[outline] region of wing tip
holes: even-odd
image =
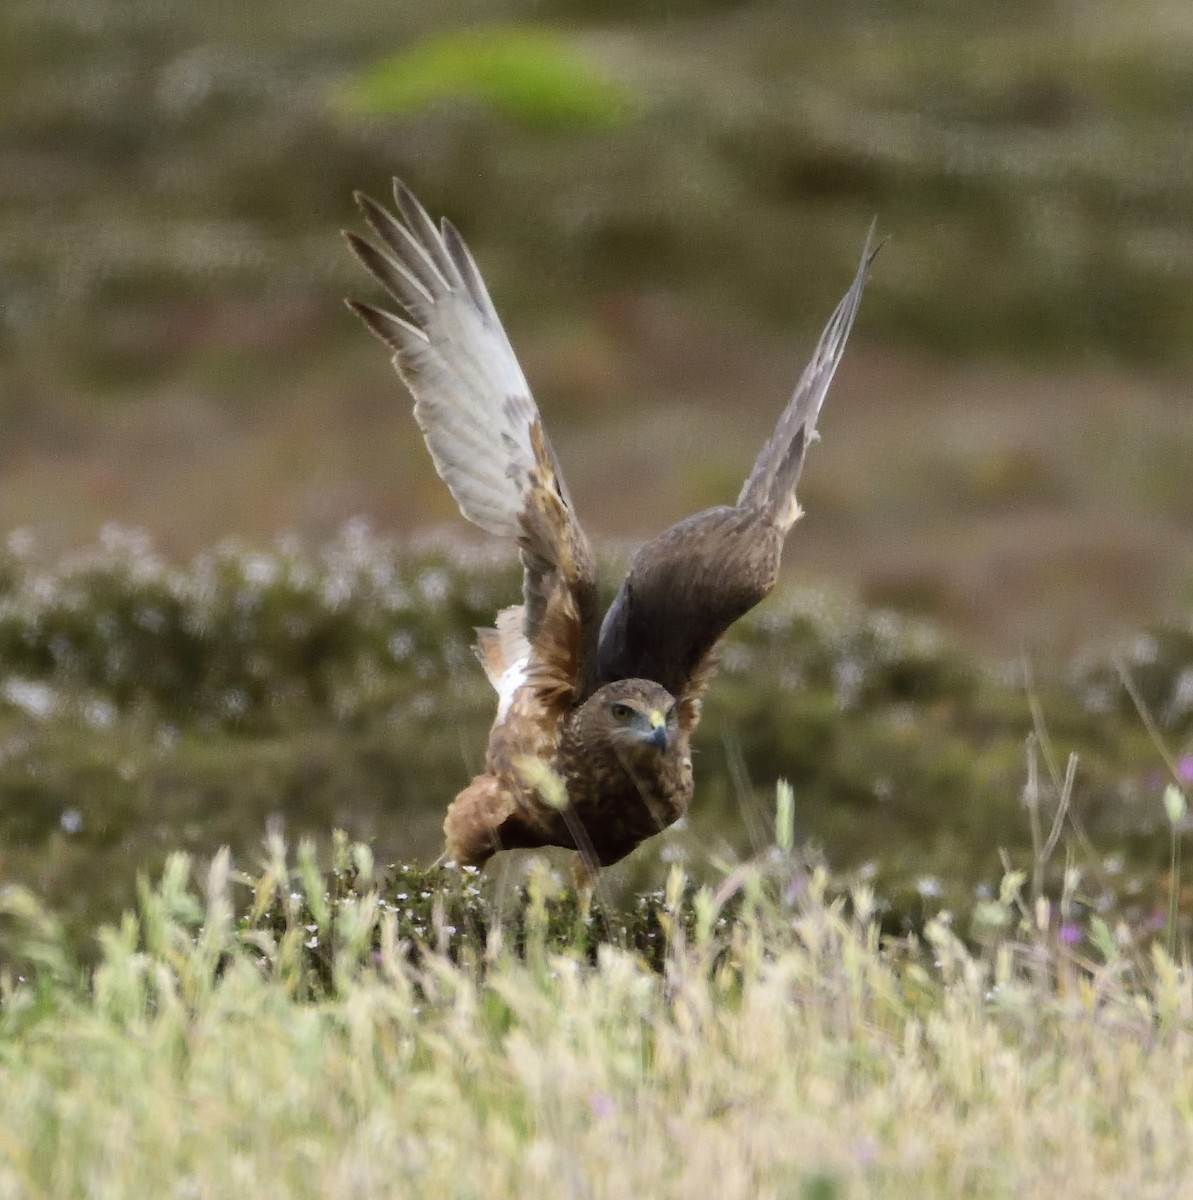
[[[355,258],[386,290],[393,294],[393,289],[386,277],[386,272],[382,269],[386,262],[385,257],[381,251],[369,241],[352,230],[344,229],[341,233]]]
[[[738,505],[771,506],[782,515],[783,528],[789,528],[800,512],[794,495],[807,449],[818,440],[816,425],[822,404],[842,358],[861,304],[871,265],[887,239],[876,243],[877,216],[871,220],[853,280],[828,320],[790,400],[780,417],[772,434],[761,450],[737,500]]]
[[[878,215],[873,215],[863,245],[860,264],[858,273],[864,277],[878,255],[890,240],[890,235],[884,235],[881,239],[877,238]]]
[[[411,323],[396,315],[368,303],[345,297],[344,303],[362,322],[370,332],[397,354],[411,349],[406,339],[413,338],[424,344],[429,342],[427,335]]]
[[[393,175],[391,183],[394,200],[400,208],[411,207],[425,211],[413,191],[400,176]]]
[[[371,248],[366,240],[353,230],[341,228],[340,232],[355,257],[367,268],[366,256]]]
[[[358,208],[370,225],[376,228],[376,220],[380,217],[383,221],[388,215],[383,206],[370,195],[362,190],[355,190],[353,194],[353,199]]]

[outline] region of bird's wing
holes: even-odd
[[[875,226],[873,222],[868,232],[857,271],[849,289],[832,314],[803,373],[771,436],[761,450],[737,500],[738,506],[769,510],[785,532],[801,514],[794,495],[807,448],[817,437],[816,424],[823,402],[841,359],[858,311],[869,269],[881,246],[875,244]]]
[[[811,360],[734,505],[711,509],[681,521],[640,549],[601,626],[595,686],[620,678],[641,677],[658,681],[681,701],[681,720],[690,730],[699,718],[699,700],[714,668],[713,650],[726,629],[770,593],[776,582],[784,537],[801,512],[794,494],[807,446],[815,437],[815,423],[854,322],[875,248],[872,225],[854,280],[824,329]]]
[[[563,699],[582,687],[594,660],[597,621],[595,564],[532,396],[476,264],[458,232],[445,218],[438,229],[408,187],[394,180],[395,215],[361,193],[356,198],[381,247],[350,232],[345,235],[356,256],[401,307],[400,315],[357,301],[348,304],[369,329],[394,352],[394,365],[414,398],[414,413],[434,462],[465,517],[486,530],[518,541],[524,568],[524,603],[520,621],[531,659],[520,666],[544,692]]]

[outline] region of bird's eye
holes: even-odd
[[[667,710],[665,714],[665,719],[668,724],[674,722],[677,716],[677,708],[675,704],[672,704]]]
[[[614,703],[611,707],[611,712],[614,718],[619,721],[627,721],[633,718],[633,710],[628,704],[620,703]]]

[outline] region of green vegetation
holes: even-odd
[[[494,699],[470,649],[474,633],[518,588],[514,570],[447,550],[406,553],[356,523],[319,550],[287,542],[268,554],[224,546],[182,567],[169,564],[142,536],[110,530],[99,547],[47,564],[19,545],[4,559],[0,595],[0,832],[5,877],[32,885],[81,934],[130,903],[136,870],[158,870],[171,850],[208,855],[227,843],[240,859],[277,820],[291,837],[325,838],[337,826],[370,843],[379,861],[430,861],[439,851],[442,810],[480,764]],[[1030,757],[1038,760],[1032,801],[1045,828],[1066,793],[1066,829],[1114,857],[1085,853],[1085,907],[1116,907],[1142,923],[1168,910],[1160,755],[1114,669],[1096,660],[1035,680],[974,662],[933,628],[884,612],[859,610],[823,592],[791,591],[774,598],[733,631],[698,740],[697,799],[688,825],[650,843],[614,874],[614,888],[645,887],[676,860],[701,879],[774,840],[769,805],[759,805],[752,786],[787,777],[794,787],[793,840],[825,847],[835,874],[869,879],[889,906],[887,924],[917,923],[939,903],[967,912],[1001,874],[1000,850],[1022,855],[1032,848],[1023,792]],[[1188,676],[1193,630],[1172,628],[1133,640],[1122,666],[1180,776],[1193,732]],[[1065,760],[1079,755],[1075,779],[1065,785]]]
[[[482,101],[496,112],[532,127],[558,131],[608,128],[624,121],[631,98],[592,68],[559,37],[541,29],[498,27],[460,32],[431,39],[369,68],[348,83],[340,98],[348,113],[405,115],[437,101],[460,99]]]
[[[257,875],[242,877],[217,855],[197,895],[184,857],[172,857],[157,888],[141,885],[138,910],[102,932],[100,962],[85,980],[75,975],[50,919],[20,890],[1,893],[0,933],[26,960],[0,974],[0,1183],[9,1196],[169,1195],[380,1196],[728,1196],[989,1198],[1054,1196],[1058,1184],[1090,1198],[1177,1194],[1193,1166],[1185,1126],[1193,1096],[1193,988],[1188,970],[1157,946],[1140,954],[1127,930],[1093,920],[1091,948],[1077,949],[1046,903],[1027,905],[1021,878],[1010,875],[983,915],[991,937],[968,947],[945,917],[929,921],[921,937],[882,938],[868,887],[830,900],[825,879],[779,852],[698,890],[675,868],[644,925],[619,927],[564,907],[549,873],[539,871],[501,906],[472,882],[413,876],[378,881],[367,850],[341,842],[331,893],[304,848],[293,867],[274,838]]]
[[[116,511],[178,534],[167,550],[115,528],[84,552],[43,558],[18,534],[0,556],[0,1196],[502,1196],[935,1197],[1174,1196],[1190,1177],[1193,1043],[1187,832],[1193,765],[1193,625],[1185,618],[1073,663],[980,661],[931,626],[813,589],[783,591],[732,632],[697,745],[697,797],[691,818],[606,875],[588,911],[559,883],[555,857],[504,856],[481,876],[383,863],[432,861],[445,804],[479,765],[494,702],[469,643],[519,587],[511,562],[457,547],[411,551],[339,520],[362,509],[394,529],[455,514],[427,464],[383,362],[337,303],[363,283],[333,232],[353,219],[349,194],[401,174],[468,235],[556,431],[577,433],[576,477],[622,531],[694,492],[720,501],[741,479],[725,408],[789,383],[765,328],[814,332],[850,272],[871,216],[891,238],[867,298],[855,404],[834,411],[872,451],[808,487],[835,553],[880,505],[879,534],[916,527],[907,552],[875,563],[864,594],[937,610],[1006,608],[1056,587],[1145,595],[1148,569],[1177,574],[1191,500],[1186,398],[1178,379],[1110,379],[1107,359],[1186,364],[1193,318],[1189,98],[1193,93],[1193,24],[1168,0],[1012,3],[749,3],[742,0],[496,0],[452,10],[422,2],[67,0],[11,0],[0,8],[0,467],[6,520],[69,546]],[[936,353],[1069,359],[1069,377],[990,369],[976,381],[875,349],[900,342]],[[316,533],[263,550],[228,543],[183,562],[170,551],[291,525]],[[596,436],[638,453],[584,461]],[[697,452],[675,468],[677,413]]]
[[[715,3],[610,8],[572,0],[488,3],[481,34],[446,25],[440,5],[352,0],[331,13],[311,0],[202,5],[14,0],[0,14],[0,167],[0,299],[8,334],[31,350],[51,339],[91,383],[109,385],[187,362],[197,318],[213,293],[270,300],[317,297],[327,315],[314,346],[334,341],[335,300],[358,278],[331,234],[351,218],[350,193],[400,172],[475,242],[507,310],[599,309],[610,287],[675,287],[739,321],[818,325],[807,298],[847,277],[871,216],[892,239],[867,300],[867,335],[958,351],[1186,359],[1193,313],[1187,101],[1193,89],[1190,31],[1179,7],[1157,0],[1086,3],[1078,20],[1061,0],[994,11],[978,0],[914,5]]]

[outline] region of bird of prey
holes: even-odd
[[[355,197],[380,246],[347,232],[345,236],[359,260],[400,306],[400,314],[351,300],[348,305],[393,352],[393,365],[414,399],[414,414],[435,465],[467,520],[518,545],[524,573],[522,604],[499,612],[494,628],[479,630],[478,656],[499,697],[483,770],[451,802],[444,821],[447,859],[479,867],[500,849],[553,845],[572,848],[577,881],[585,883],[686,813],[694,791],[690,744],[722,634],[775,587],[785,536],[801,514],[794,492],[823,400],[844,351],[874,253],[872,226],[851,286],[832,315],[788,403],[733,504],[709,509],[680,521],[638,551],[614,601],[601,618],[595,560],[533,398],[472,255],[450,220],[436,226],[407,186],[394,180],[395,215],[362,193]]]

